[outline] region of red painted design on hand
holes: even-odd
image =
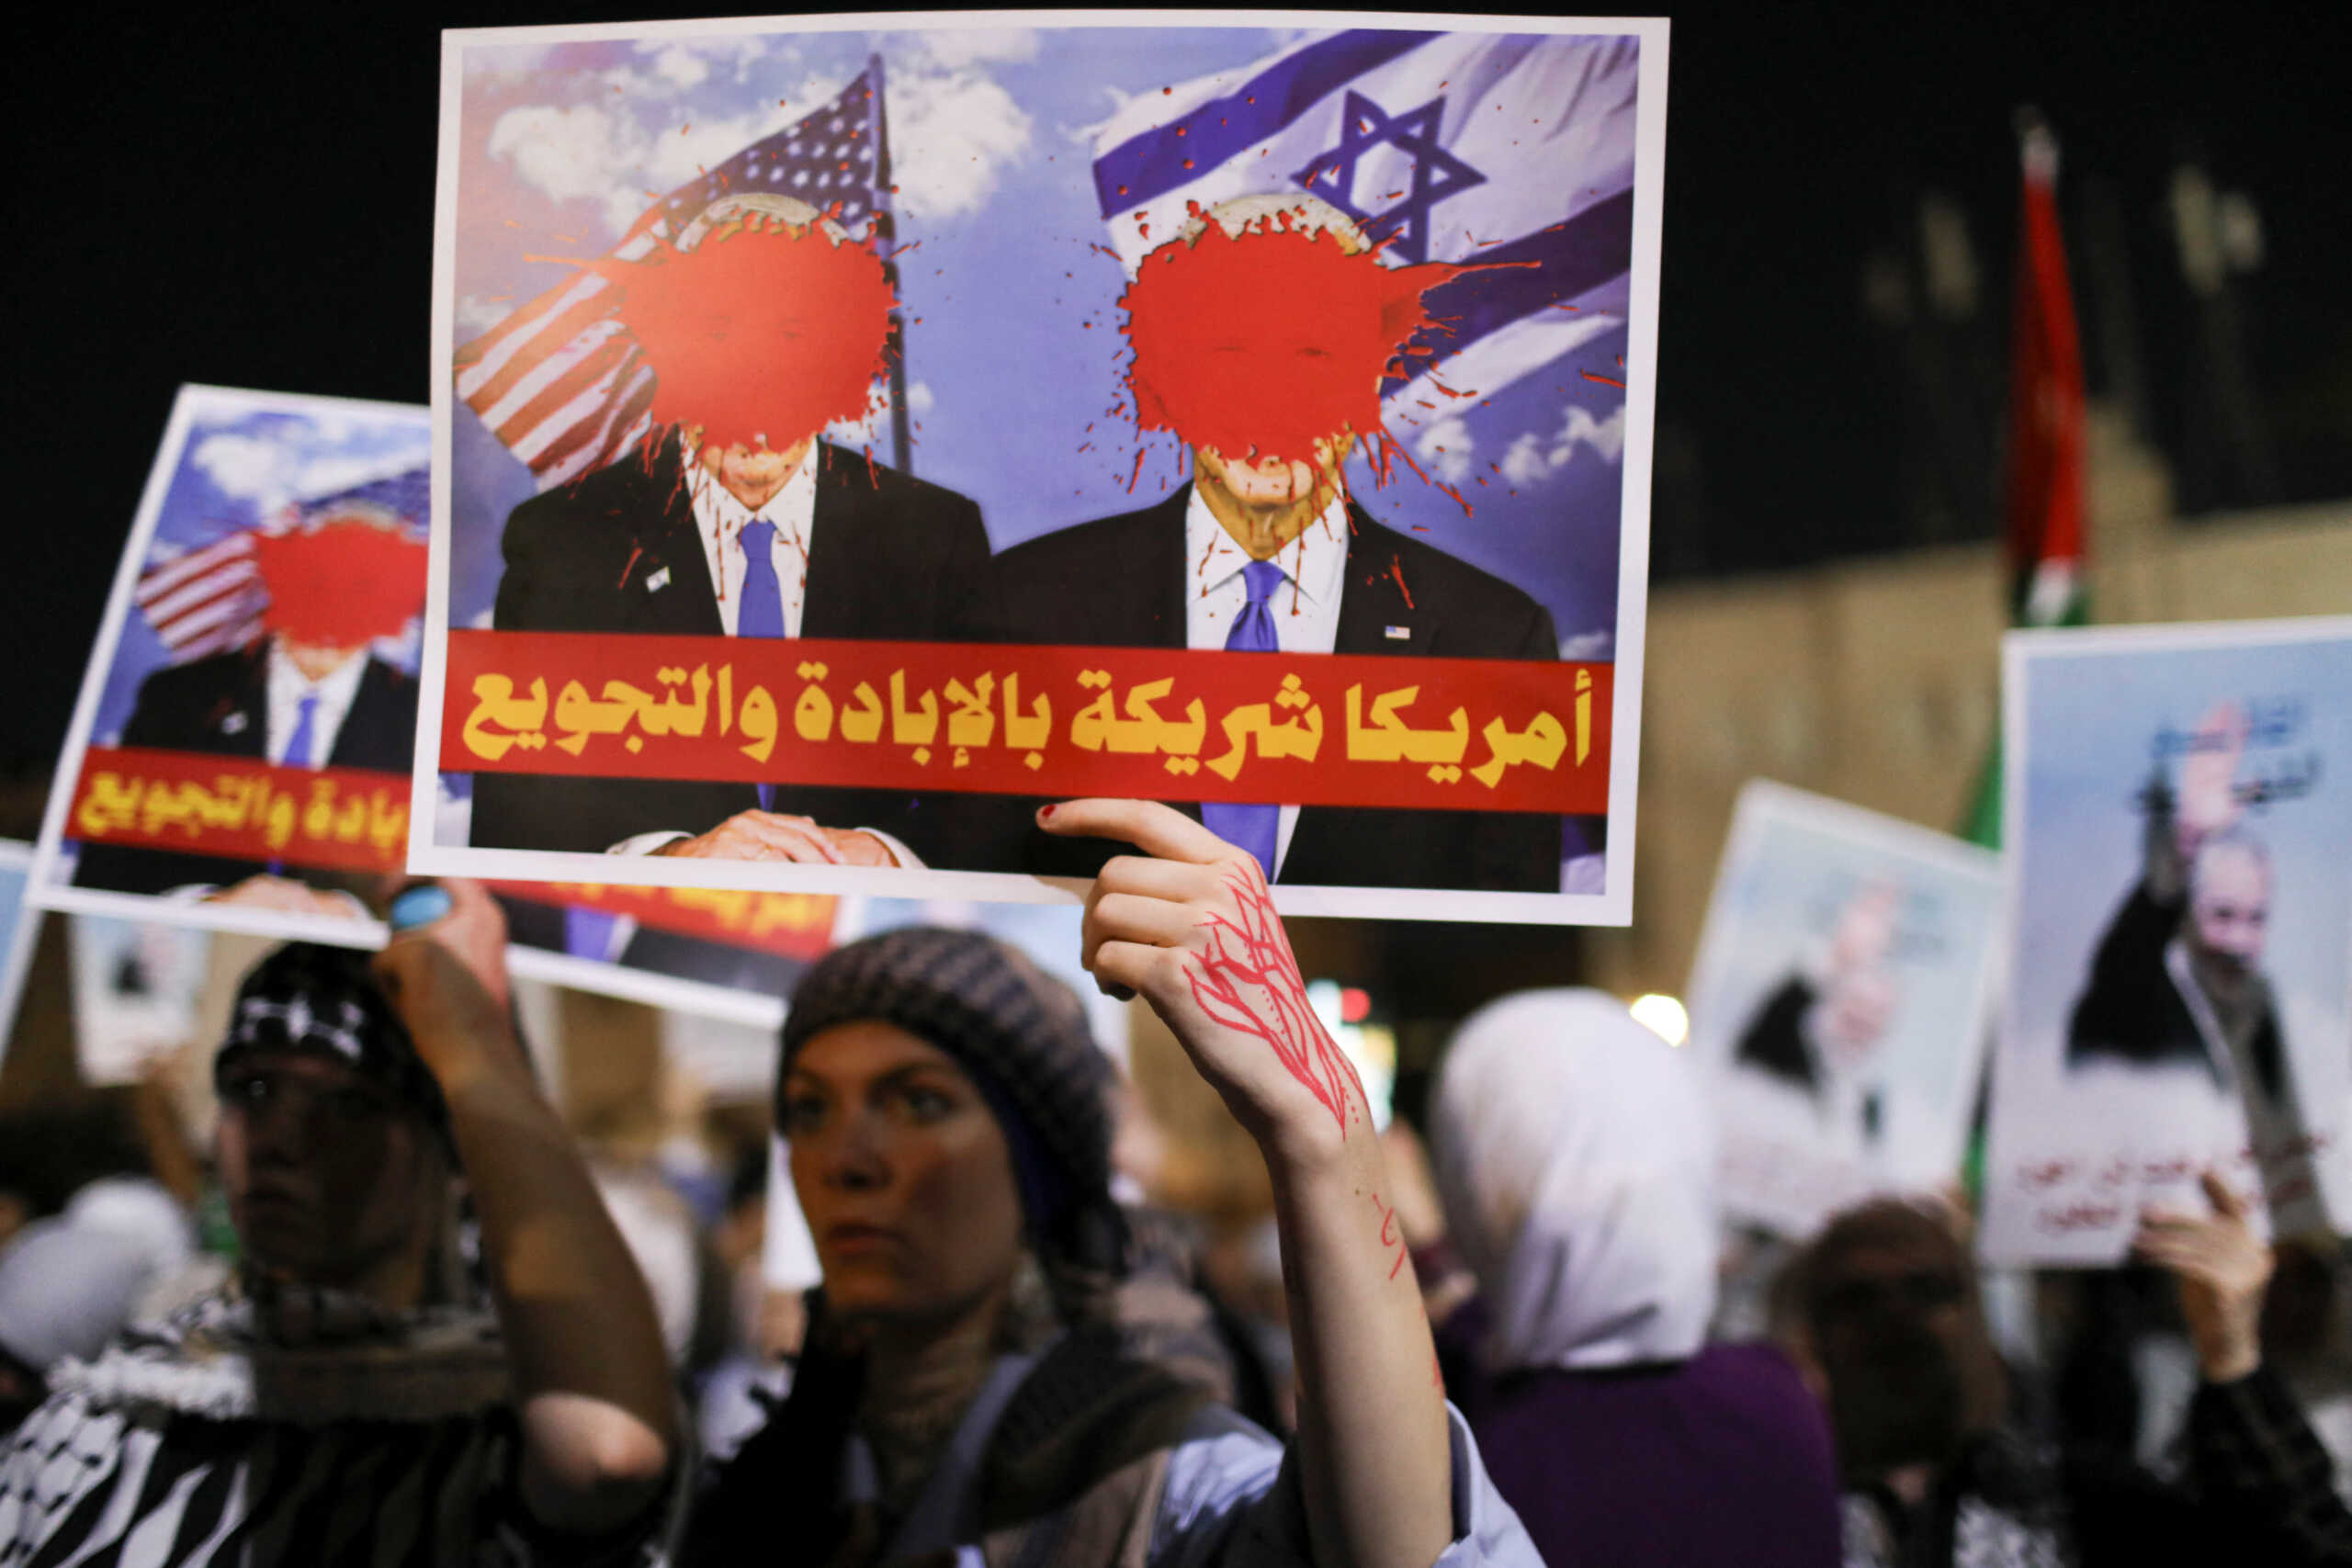
[[[1371,1198],[1383,1215],[1379,1238],[1382,1246],[1396,1247],[1396,1258],[1388,1277],[1393,1280],[1404,1266],[1408,1255],[1408,1248],[1398,1233],[1395,1209],[1383,1203],[1374,1192]]]
[[[1214,911],[1201,922],[1208,930],[1208,945],[1186,969],[1194,999],[1213,1022],[1267,1041],[1287,1071],[1330,1111],[1345,1135],[1351,1111],[1350,1086],[1359,1087],[1352,1066],[1322,1026],[1307,1001],[1295,960],[1261,878],[1253,866],[1228,869],[1224,878],[1238,909],[1238,922]]]

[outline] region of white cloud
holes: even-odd
[[[926,413],[934,406],[935,397],[926,381],[917,380],[910,386],[908,392],[908,408],[912,414],[919,417]]]
[[[633,126],[598,107],[584,105],[564,107],[538,105],[508,109],[493,126],[486,147],[491,156],[512,162],[520,180],[557,200],[609,199],[615,180],[639,155]]]
[[[191,458],[220,491],[235,499],[275,502],[282,492],[283,449],[269,441],[249,436],[220,433],[205,438],[195,449]]]
[[[1624,410],[1622,404],[1604,418],[1598,420],[1582,405],[1571,405],[1560,429],[1548,437],[1531,432],[1516,436],[1500,462],[1504,478],[1513,485],[1532,484],[1568,466],[1579,446],[1589,446],[1604,462],[1615,464],[1622,456],[1625,438]]]
[[[659,76],[683,89],[690,89],[706,80],[709,74],[709,66],[700,55],[684,47],[673,45],[655,56],[654,70]]]
[[[842,446],[873,449],[877,457],[888,457],[891,436],[891,420],[887,385],[877,382],[872,390],[866,413],[859,420],[836,422],[823,432],[826,439]],[[918,379],[908,387],[907,405],[912,416],[919,419],[933,406],[935,397],[926,382]]]
[[[1020,159],[1030,147],[1032,122],[1008,91],[986,75],[962,72],[895,78],[890,86],[893,150],[899,209],[912,220],[941,220],[978,210],[993,194],[999,171]]]
[[[1559,658],[1568,661],[1605,660],[1613,657],[1614,632],[1609,628],[1595,628],[1564,637],[1559,643]]]
[[[1116,119],[1135,96],[1117,87],[1105,85],[1100,90],[1110,99],[1110,107],[1102,118],[1090,123],[1062,127],[1059,133],[1069,143],[1091,150],[1094,147],[1104,130]]]
[[[1415,454],[1436,479],[1445,483],[1457,485],[1469,477],[1475,443],[1470,432],[1459,418],[1448,418],[1422,431],[1414,440]]]
[[[1041,40],[1035,28],[998,28],[928,29],[919,35],[919,54],[947,69],[995,62],[1016,63],[1035,59]]]

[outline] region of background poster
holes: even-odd
[[[2272,1225],[2286,1232],[2342,1226],[2346,1195],[2343,1138],[2352,1059],[2352,619],[2013,634],[2004,645],[2010,981],[1993,1071],[1984,1252],[2016,1263],[2107,1264],[2120,1257],[2146,1201],[2198,1205],[2196,1173],[2211,1163],[2242,1190],[2267,1193]]]
[[[17,1009],[39,931],[40,911],[27,904],[25,896],[32,857],[32,847],[16,840],[0,840],[0,1060],[5,1060],[8,1040],[13,1035]]]
[[[143,922],[374,947],[385,935],[367,907],[384,877],[405,867],[425,576],[430,423],[424,408],[190,386],[177,399],[125,550],[53,787],[31,878],[34,900],[47,907]],[[781,1016],[780,990],[829,940],[834,912],[828,899],[704,900],[669,891],[616,901],[592,887],[508,901],[516,973],[768,1023]],[[94,959],[93,984],[122,964]]]
[[[637,881],[990,899],[1057,900],[1070,890],[1002,871],[1080,874],[971,806],[989,798],[1154,794],[1193,807],[1303,801],[1272,852],[1288,911],[1623,921],[1629,908],[1666,30],[1544,18],[1422,34],[1363,16],[1308,31],[1161,22],[1030,26],[1028,15],[977,15],[952,31],[858,17],[453,32],[447,37],[435,308],[437,499],[414,865],[508,877],[582,878],[582,856],[788,811],[843,836],[869,829],[847,864],[641,855],[604,874]],[[1401,268],[1468,266],[1421,301],[1434,319],[1368,376],[1344,473],[1363,522],[1325,528],[1329,573],[1300,545],[1285,615],[1339,612],[1332,655],[1300,649],[1270,671],[1188,625],[1190,455],[1181,431],[1200,427],[1131,380],[1137,317],[1124,302],[1142,262],[1230,198],[1322,195],[1361,217],[1394,291]],[[781,195],[831,213],[888,264],[900,355],[854,359],[847,409],[821,423],[769,395],[778,356],[823,365],[806,320],[770,325],[782,350],[729,314],[683,350],[676,321],[718,296],[723,267],[777,243]],[[668,433],[747,429],[816,495],[753,537]],[[976,610],[933,601],[980,580],[989,551],[1009,592]],[[1306,292],[1226,294],[1277,322]],[[1140,510],[1156,518],[1083,536],[1066,531]],[[783,610],[752,579],[773,556]]]
[[[1984,1057],[2000,896],[1997,857],[1944,835],[1788,787],[1756,780],[1741,793],[1690,989],[1690,1044],[1711,1070],[1721,1124],[1722,1201],[1727,1212],[1800,1240],[1834,1212],[1879,1192],[1929,1192],[1957,1179]]]

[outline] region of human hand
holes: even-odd
[[[665,856],[836,864],[895,864],[876,840],[872,848],[883,857],[879,860],[853,859],[838,841],[841,837],[872,838],[864,834],[837,835],[807,817],[754,810],[740,812],[706,833],[664,845],[652,852]]]
[[[1154,802],[1090,799],[1041,808],[1039,825],[1051,833],[1124,840],[1146,852],[1110,860],[1089,892],[1081,936],[1083,963],[1107,993],[1142,995],[1169,1025],[1197,1067],[1261,1146],[1304,1156],[1326,1154],[1345,1139],[1351,1123],[1369,1127],[1368,1109],[1352,1067],[1313,1012],[1283,929],[1256,860],[1173,808]]]
[[[2189,736],[2189,749],[2180,765],[2176,825],[2183,856],[2193,856],[2197,846],[2205,839],[2232,827],[2243,811],[2235,792],[2235,783],[2248,735],[2248,720],[2234,703],[2223,702],[2206,713]]]
[[[483,1066],[527,1071],[511,1023],[509,983],[505,964],[506,927],[503,911],[481,883],[452,878],[410,886],[392,900],[390,942],[371,964],[379,985],[414,1039],[419,1053],[447,1092],[458,1078]]]
[[[296,879],[259,873],[204,897],[204,903],[347,919],[367,918],[367,911],[346,894],[314,889]]]
[[[2200,1181],[2213,1212],[2205,1217],[2155,1205],[2144,1210],[2132,1248],[2139,1258],[2165,1268],[2177,1278],[2181,1308],[2207,1382],[2229,1382],[2251,1373],[2260,1363],[2259,1320],[2264,1296],[2275,1266],[2271,1249],[2256,1236],[2248,1220],[2248,1205],[2216,1172],[2208,1168]]]

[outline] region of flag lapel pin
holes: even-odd
[[[1390,640],[1410,640],[1410,626],[1394,625],[1385,626],[1385,637]]]
[[[671,570],[665,566],[646,579],[646,591],[650,593],[657,592],[666,586],[671,581]]]
[[[249,716],[242,710],[232,711],[222,717],[219,726],[222,733],[232,735],[241,733],[248,728]]]

